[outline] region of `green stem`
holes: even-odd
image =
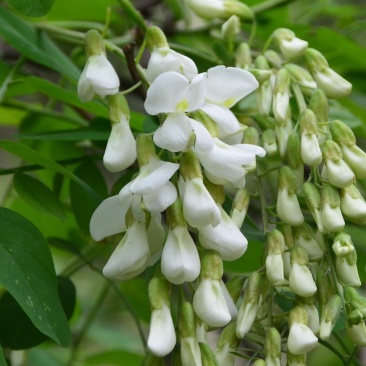
[[[342,364],[347,366],[347,361],[345,360],[343,355],[331,344],[327,342],[322,340],[319,337],[318,342],[327,348],[337,356],[342,362]]]
[[[142,84],[141,80],[139,81],[134,85],[128,89],[124,90],[121,94],[125,95],[130,93],[132,92],[141,86]]]
[[[299,110],[300,113],[304,112],[307,108],[307,106],[302,92],[299,85],[296,83],[291,83],[292,90],[294,94]]]
[[[89,30],[90,29],[94,29],[99,31],[102,32],[105,26],[106,25],[97,22],[87,21],[51,21],[46,24],[48,24],[54,27],[60,28],[81,29]]]
[[[108,6],[106,9],[106,17],[104,26],[101,32],[101,36],[104,38],[107,35],[109,28],[111,16],[111,8]]]
[[[16,64],[13,66],[3,82],[0,88],[0,104],[2,104],[2,102],[5,96],[7,89],[9,85],[13,80],[14,77],[20,69],[26,60],[24,56],[21,56],[18,60]]]
[[[146,24],[144,19],[139,11],[133,6],[129,0],[117,0],[120,6],[129,18],[140,28],[145,32],[148,28]]]
[[[252,5],[251,9],[255,15],[260,13],[279,6],[284,5],[293,1],[295,0],[269,0],[253,6]]]
[[[198,50],[178,44],[174,43],[169,43],[169,46],[173,49],[177,51],[182,52],[186,54],[191,55],[206,61],[212,64],[218,64],[220,63],[218,59],[211,55],[206,54],[199,50]]]
[[[80,331],[72,344],[70,356],[69,360],[67,364],[69,366],[73,365],[79,348],[82,341],[93,322],[110,288],[110,283],[106,282],[98,296],[90,311],[83,324]]]
[[[251,46],[253,44],[257,30],[257,22],[255,17],[253,17],[252,26],[250,36],[248,42],[248,44]]]

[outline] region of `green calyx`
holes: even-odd
[[[337,189],[331,185],[327,185],[322,188],[322,202],[323,208],[327,203],[331,208],[335,208],[340,207],[340,197]]]
[[[288,140],[287,145],[286,160],[288,165],[291,169],[296,170],[298,167],[303,165],[302,159],[301,156],[301,141],[299,136],[297,132],[292,132],[289,137]]]
[[[354,134],[352,130],[344,123],[338,120],[334,120],[330,125],[330,129],[332,136],[333,140],[339,145],[342,146],[346,146],[350,147],[356,144],[356,139]]]
[[[266,70],[270,70],[270,67],[267,60],[265,56],[261,55],[259,55],[255,60],[255,67],[258,69]]]
[[[166,279],[158,277],[153,277],[150,281],[148,287],[148,292],[149,300],[152,311],[155,310],[161,309],[164,305],[170,307],[170,284]]]
[[[186,338],[191,337],[196,338],[196,320],[194,311],[191,303],[188,302],[184,302],[181,308],[181,311],[178,322],[179,331],[182,338]]]
[[[285,244],[284,237],[280,231],[275,229],[276,230],[269,231],[266,235],[266,245],[268,252],[269,255],[276,254],[282,254],[285,248]]]
[[[265,353],[266,357],[269,357],[273,359],[280,358],[281,354],[281,336],[277,329],[273,327],[272,327],[267,330],[266,334],[265,345]]]
[[[284,238],[285,246],[290,249],[295,245],[291,226],[289,225],[285,225],[285,224],[283,225],[278,225],[278,229],[282,234]]]
[[[234,348],[238,347],[240,343],[240,339],[236,337],[236,322],[232,322],[232,323],[228,325],[224,328],[220,334],[217,344],[217,349],[219,349],[223,347],[227,344],[231,345],[229,346],[233,348]]]
[[[146,134],[139,134],[136,139],[137,153],[137,159],[140,167],[149,163],[151,159],[152,158],[156,158],[155,146],[151,136],[150,136]]]
[[[299,323],[307,325],[309,320],[308,314],[305,308],[301,306],[295,306],[291,311],[289,316],[289,320],[290,326],[294,323]]]
[[[290,84],[291,78],[290,74],[286,68],[281,68],[278,72],[276,76],[276,80],[274,90],[274,94],[281,93],[279,94],[284,94],[284,93],[289,91]]]
[[[341,150],[339,146],[336,142],[333,141],[328,139],[324,143],[322,147],[322,151],[323,157],[325,161],[330,160],[334,162],[338,161],[338,160],[342,159],[343,156]]]
[[[223,275],[223,264],[222,260],[218,254],[218,253],[212,250],[205,250],[202,255],[201,258],[201,276],[203,279],[208,278],[215,280],[221,280],[221,279]]]
[[[203,178],[201,167],[199,160],[195,153],[191,150],[188,151],[183,153],[180,160],[180,171],[184,179],[191,179],[199,177],[199,178]]]
[[[259,134],[258,130],[254,127],[249,127],[245,130],[243,138],[243,143],[248,144],[259,145]]]
[[[244,283],[245,280],[243,276],[235,276],[231,278],[230,279],[225,285],[230,295],[234,302],[235,303],[236,303],[240,296]]]
[[[321,89],[317,89],[312,93],[309,104],[309,109],[311,109],[315,114],[316,118],[318,122],[327,122],[329,117],[329,106],[328,99],[325,94]]]
[[[167,223],[170,229],[173,229],[178,226],[182,226],[184,227],[186,226],[186,222],[183,213],[183,205],[181,200],[180,197],[177,197],[176,201],[170,206],[167,209],[166,213],[166,217]]]
[[[298,245],[295,245],[292,249],[291,247],[290,256],[291,263],[292,265],[295,263],[299,264],[300,265],[308,265],[309,261],[309,257],[307,251],[302,247]]]
[[[307,183],[304,183],[302,189],[304,194],[305,200],[308,206],[311,211],[316,210],[320,210],[321,206],[321,195],[317,187],[313,184],[309,182],[305,182]]]
[[[295,174],[291,168],[287,166],[283,166],[279,171],[278,182],[278,188],[282,190],[287,189],[289,194],[296,194],[297,189],[296,182],[296,178]]]
[[[153,26],[147,29],[145,37],[146,45],[151,52],[155,47],[160,48],[166,47],[165,48],[169,49],[169,46],[166,38],[165,35],[161,29],[155,26]]]
[[[119,123],[123,117],[129,120],[130,116],[128,103],[126,99],[122,93],[117,93],[119,94],[112,95],[109,97],[108,102],[108,109],[109,117],[111,121],[112,124]]]
[[[315,114],[311,109],[306,109],[306,110],[302,112],[299,118],[301,133],[303,134],[310,135],[314,134],[317,135],[318,133],[317,122]]]
[[[302,237],[306,240],[309,240],[314,239],[314,232],[310,225],[305,222],[304,223],[298,226],[292,228],[293,236],[296,239],[294,240],[298,240],[301,236]]]
[[[103,39],[101,35],[98,31],[94,30],[90,30],[85,34],[84,47],[85,45],[85,50],[87,57],[98,55],[105,54],[105,47]]]

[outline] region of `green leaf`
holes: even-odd
[[[70,179],[78,183],[82,188],[84,192],[87,196],[89,200],[94,202],[98,205],[102,198],[83,181],[76,176],[71,172],[54,161],[34,150],[20,143],[8,140],[2,140],[0,143],[0,148],[1,148],[21,158],[43,167],[54,171],[61,174]]]
[[[5,292],[0,299],[0,341],[3,346],[15,350],[26,349],[34,347],[49,339],[46,335],[40,332],[33,324],[27,315],[9,292]],[[70,319],[74,310],[76,302],[76,291],[74,286],[70,279],[62,277],[58,277],[58,292],[64,312],[67,318]]]
[[[33,17],[40,17],[45,15],[49,12],[53,5],[55,0],[8,0],[8,1],[14,9],[26,16]]]
[[[69,326],[58,296],[56,277],[52,259],[46,240],[38,229],[27,219],[15,212],[5,208],[0,208],[0,256],[2,263],[0,267],[0,281],[3,285],[17,301],[36,327],[42,332],[63,346],[69,346],[71,339]]]
[[[70,60],[53,42],[46,33],[38,30],[29,23],[17,16],[7,11],[4,7],[0,7],[0,34],[7,42],[25,56],[35,62],[50,68],[73,80],[77,80],[80,75],[80,71]]]
[[[100,103],[95,101],[91,101],[86,103],[82,103],[78,98],[76,94],[76,88],[75,92],[69,91],[62,88],[50,82],[40,78],[31,76],[24,79],[24,83],[33,86],[34,90],[45,94],[65,103],[72,105],[92,113],[96,115],[101,117],[108,118],[107,108]]]
[[[92,161],[85,161],[78,166],[74,172],[74,174],[91,187],[97,192],[101,198],[98,202],[89,199],[88,195],[86,195],[79,185],[72,182],[70,184],[70,196],[71,206],[77,223],[84,235],[89,237],[89,225],[91,217],[95,210],[101,202],[102,198],[106,198],[108,195],[107,188],[103,177],[98,169]]]
[[[77,130],[73,130],[65,131],[66,130],[49,133],[35,134],[21,134],[15,135],[16,138],[23,139],[41,140],[60,141],[75,141],[86,140],[107,141],[111,131],[95,131],[87,129],[81,129]]]
[[[90,357],[85,360],[85,365],[102,365],[100,364],[107,365],[118,365],[122,366],[126,365],[131,366],[140,366],[144,356],[136,355],[126,351],[116,350],[109,351],[97,354]]]
[[[17,173],[14,175],[13,184],[15,189],[20,197],[27,203],[35,209],[48,214],[51,214],[63,220],[65,219],[65,212],[60,202],[53,192],[46,186],[38,180],[28,175],[21,173]]]
[[[295,294],[291,292],[287,291],[283,291],[283,295],[285,296],[282,296],[278,294],[275,295],[275,299],[279,307],[285,312],[289,311],[294,307],[295,301]]]

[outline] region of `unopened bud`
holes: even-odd
[[[272,72],[270,70],[254,69],[249,69],[250,73],[254,76],[259,83],[259,84],[263,84],[264,82],[269,81],[270,77],[272,76]]]
[[[236,337],[235,327],[235,323],[231,323],[224,328],[220,335],[215,352],[216,357],[220,365],[226,365],[230,366],[235,364],[235,354],[231,353],[233,351],[238,347],[240,343],[240,339]]]
[[[288,107],[286,119],[284,123],[276,123],[275,128],[275,133],[278,143],[278,149],[281,157],[285,157],[287,152],[288,142],[289,137],[292,132],[293,129],[291,115],[291,109],[289,108]]]
[[[349,187],[342,189],[340,193],[341,201],[341,210],[344,215],[352,221],[362,225],[366,223],[366,203],[363,197],[360,192],[354,184]]]
[[[317,225],[320,232],[324,232],[325,231],[321,215],[321,196],[319,191],[317,187],[311,183],[309,182],[305,182],[302,188],[307,205]]]
[[[332,248],[334,252],[337,257],[343,257],[347,256],[352,253],[356,251],[355,250],[351,237],[347,234],[342,232],[343,233],[340,233],[334,237],[333,242]]]
[[[242,288],[243,288],[244,282],[245,281],[244,277],[240,276],[233,276],[225,285],[227,290],[234,303],[236,303],[240,296]]]
[[[295,64],[289,63],[285,65],[285,67],[290,73],[300,87],[302,91],[305,95],[310,96],[313,90],[317,88],[316,82],[314,80],[310,73],[304,68]]]
[[[164,47],[168,49],[169,49],[169,46],[167,41],[165,35],[161,29],[155,26],[152,26],[147,29],[145,36],[146,45],[149,50],[152,51],[155,47],[160,48]]]
[[[314,231],[307,223],[303,223],[303,224],[297,227],[293,227],[293,236],[296,244],[301,246],[306,250],[309,256],[309,259],[315,261],[319,260],[323,257],[324,253],[315,239]]]
[[[326,268],[320,267],[317,272],[316,283],[318,291],[317,292],[320,309],[322,314],[324,310],[326,305],[332,296],[335,295],[335,291],[332,282],[331,276],[331,272],[330,268]]]
[[[263,143],[263,147],[266,151],[266,156],[268,157],[272,157],[277,154],[277,144],[276,137],[275,133],[273,129],[265,129],[267,130],[263,131],[262,137]]]
[[[340,313],[342,304],[341,299],[339,295],[335,295],[330,298],[323,311],[321,319],[320,332],[319,337],[324,341],[328,340],[333,329],[333,328],[337,321]]]
[[[220,366],[216,357],[213,351],[207,344],[203,343],[199,343],[200,350],[201,352],[202,366]]]
[[[268,252],[266,260],[266,274],[269,281],[273,286],[281,286],[284,282],[284,270],[282,254],[283,254],[285,246],[284,238],[282,234],[279,230],[274,230],[267,233],[266,238],[266,244]]]
[[[291,59],[297,58],[302,56],[306,50],[308,46],[308,42],[302,40],[296,37],[294,32],[288,29],[284,28],[278,28],[273,34],[274,39],[283,54],[286,58]]]
[[[272,50],[266,50],[264,54],[265,57],[271,65],[273,67],[279,69],[282,67],[283,60],[279,54],[276,51]]]
[[[318,141],[321,146],[327,138],[329,138],[330,131],[328,126],[326,123],[328,122],[329,106],[328,100],[325,94],[321,89],[316,89],[311,95],[311,96],[308,108],[312,110],[315,113],[318,124]]]
[[[301,155],[301,141],[298,133],[294,131],[289,135],[287,144],[286,161],[288,166],[295,172],[296,180],[299,189],[303,183],[304,177],[304,166],[303,161]]]
[[[352,342],[361,347],[366,347],[366,328],[365,323],[366,322],[362,321],[361,322],[355,325],[351,326],[347,326],[347,331],[352,341]]]
[[[244,221],[248,208],[250,200],[250,196],[247,190],[245,189],[239,189],[235,195],[232,206],[232,208],[230,216],[231,218],[238,228],[242,228],[241,227]]]
[[[276,328],[272,327],[268,329],[266,333],[265,346],[266,365],[280,365],[281,355],[281,336]]]
[[[345,223],[341,212],[340,205],[340,199],[339,194],[337,189],[329,185],[325,185],[322,190],[322,221],[325,229],[331,232],[338,232],[343,230]]]
[[[105,54],[105,47],[103,39],[99,32],[95,30],[89,30],[85,35],[85,49],[87,57],[93,56],[96,55]]]
[[[222,32],[222,37],[225,41],[229,41],[234,40],[234,39],[240,32],[241,26],[239,17],[235,15],[232,15],[222,26],[221,30]]]
[[[258,130],[254,127],[249,127],[244,131],[243,142],[244,144],[248,144],[259,145],[259,134]]]
[[[295,355],[291,354],[288,350],[287,355],[287,366],[307,366],[306,359],[306,354]]]
[[[252,60],[250,47],[248,43],[243,42],[238,45],[238,46],[236,50],[235,57],[235,66],[239,68],[247,70],[251,67],[252,63]]]
[[[291,78],[289,72],[284,67],[277,72],[276,79],[273,95],[273,111],[276,121],[280,122],[284,122],[286,118],[287,112],[288,107],[289,109],[290,88],[290,84]]]

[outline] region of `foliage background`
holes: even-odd
[[[146,336],[150,314],[147,296],[147,283],[150,273],[121,284],[113,284],[102,277],[101,269],[120,237],[98,243],[92,241],[88,232],[89,219],[98,202],[122,186],[134,171],[119,178],[105,171],[100,162],[110,127],[106,110],[102,102],[79,103],[75,92],[78,76],[85,63],[82,34],[91,27],[103,31],[107,6],[112,10],[107,37],[121,46],[135,39],[139,44],[143,35],[123,9],[122,1],[108,0],[80,0],[66,1],[56,0],[48,14],[38,18],[25,18],[4,1],[0,5],[0,138],[15,140],[48,158],[45,164],[38,155],[32,157],[26,149],[18,149],[16,154],[9,154],[6,150],[14,152],[14,146],[0,142],[0,206],[13,210],[31,221],[43,234],[51,248],[57,275],[69,278],[75,286],[77,297],[75,310],[70,321],[73,340],[71,348],[62,348],[50,340],[29,350],[9,353],[14,365],[40,366],[79,365],[140,365],[144,350],[135,320],[139,319],[142,331]],[[366,4],[359,1],[324,0],[290,1],[270,1],[265,4],[280,5],[262,9],[263,1],[247,0],[247,4],[258,10],[256,46],[260,49],[274,29],[281,27],[291,28],[300,38],[308,41],[310,46],[321,51],[334,69],[353,84],[354,89],[350,97],[331,104],[331,115],[348,123],[357,135],[359,145],[366,149]],[[225,50],[209,41],[209,30],[195,31],[179,31],[176,25],[183,21],[181,3],[177,0],[141,0],[132,2],[141,12],[148,23],[158,25],[166,32],[173,49],[185,52],[196,62],[201,71],[213,65],[212,60],[220,59],[227,62]],[[243,230],[250,241],[249,250],[242,259],[226,264],[226,272],[246,274],[259,267],[261,233],[248,223]],[[362,282],[366,280],[366,260],[365,229],[349,225],[345,231],[350,232],[357,248],[359,271]],[[135,130],[149,130],[153,121],[141,115],[142,105],[137,93],[128,96],[133,115],[131,124]],[[309,364],[336,365],[340,364],[335,355],[321,345],[312,355]],[[133,85],[126,67],[117,54],[110,56],[121,78],[122,90]],[[6,305],[2,296],[0,303],[0,341],[8,336],[4,321],[8,313],[14,310],[14,303]],[[64,293],[64,300],[72,309],[74,300],[72,284]],[[30,331],[20,322],[19,326],[24,338],[32,338]],[[58,161],[69,173],[52,165],[52,161]],[[64,28],[64,33],[55,32],[52,27]],[[246,24],[243,29],[249,34],[251,25]],[[366,363],[365,355],[361,353],[359,359]],[[339,330],[341,337],[344,333],[340,322]],[[18,335],[14,334],[14,343],[19,342]],[[92,188],[92,194],[85,188],[85,184]],[[47,167],[41,169],[33,164]]]

